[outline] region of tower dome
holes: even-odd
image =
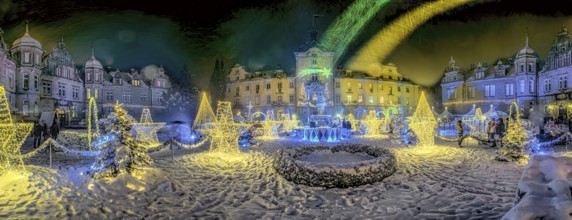
[[[94,68],[103,69],[103,67],[101,63],[94,57],[94,50],[92,46],[92,56],[86,61],[85,66],[86,70],[88,68]]]
[[[42,47],[41,43],[37,40],[30,36],[29,31],[28,24],[26,24],[26,31],[23,36],[17,39],[13,42],[12,47],[13,48],[20,46],[24,46],[37,47],[41,49]]]
[[[516,56],[517,58],[522,57],[528,57],[532,56],[536,57],[537,56],[535,51],[533,49],[529,47],[528,38],[528,31],[526,34],[526,40],[525,47],[520,50],[517,54]]]

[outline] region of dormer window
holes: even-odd
[[[133,80],[132,83],[133,86],[141,86],[140,80]]]
[[[480,72],[476,72],[476,77],[477,79],[481,79],[484,78],[484,72],[478,71]]]

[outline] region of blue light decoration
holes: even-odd
[[[318,142],[336,142],[340,140],[342,140],[342,135],[341,128],[321,127],[316,128],[304,127],[303,132],[303,141]]]
[[[108,134],[101,136],[94,142],[92,142],[92,147],[94,147],[96,149],[101,150],[102,146],[103,146],[108,143],[116,139],[116,136],[113,134]]]

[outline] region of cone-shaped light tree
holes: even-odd
[[[411,119],[409,126],[414,133],[416,134],[417,138],[417,145],[426,146],[434,145],[434,138],[433,133],[437,123],[425,96],[424,92],[422,92],[416,109]]]
[[[194,129],[198,128],[202,125],[209,123],[211,123],[215,121],[215,115],[213,111],[210,103],[206,94],[207,93],[203,93],[203,95],[201,99],[201,102],[194,121],[193,126]]]

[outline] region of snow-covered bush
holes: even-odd
[[[521,179],[518,184],[518,189],[514,207],[502,218],[507,220],[534,219],[570,219],[570,213],[572,213],[572,157],[557,157],[549,155],[533,155],[530,160],[522,175]]]
[[[336,187],[341,188],[351,187],[380,181],[394,173],[396,169],[396,159],[393,153],[389,150],[368,145],[354,144],[343,144],[331,147],[321,146],[322,145],[306,147],[302,146],[296,148],[280,150],[276,153],[274,161],[274,167],[284,178],[295,183],[300,184],[330,188]],[[341,163],[327,163],[313,162],[298,160],[299,157],[310,154],[316,151],[323,151],[328,150],[333,153],[342,151],[354,154],[357,153],[364,153],[374,158],[357,162]]]
[[[81,150],[86,151],[84,150],[89,150],[88,140],[88,136],[87,132],[83,132],[75,131],[63,130],[65,131],[60,132],[57,138],[57,142],[65,146],[70,149]],[[96,139],[97,135],[96,134],[92,134],[92,140]]]

